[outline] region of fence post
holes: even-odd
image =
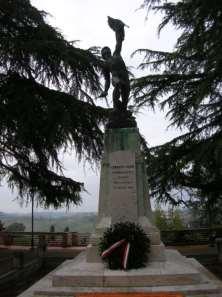
[[[79,234],[80,233],[74,232],[70,235],[72,235],[71,239],[72,241],[72,246],[79,246],[80,245],[80,241]]]
[[[63,235],[63,245],[62,243],[63,247],[67,247],[68,245],[68,233],[63,233],[62,237]]]
[[[13,239],[12,235],[7,232],[3,232],[2,236],[3,234],[3,241],[4,245],[12,245],[13,243]]]
[[[22,251],[17,251],[19,252],[15,252],[13,256],[13,263],[14,261],[13,265],[16,269],[20,269],[24,267],[24,252]]]
[[[46,235],[42,234],[40,235],[39,236],[38,251],[40,256],[43,256],[45,253],[46,252],[48,243],[47,242]]]
[[[221,238],[216,238],[215,242],[216,241],[218,256],[218,260],[221,264],[222,262],[222,238],[220,237]]]

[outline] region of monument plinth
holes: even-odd
[[[107,129],[105,135],[105,142],[104,155],[101,164],[101,171],[98,218],[95,231],[91,238],[91,242],[86,251],[82,253],[74,259],[66,261],[63,264],[26,292],[20,297],[41,297],[76,296],[80,293],[110,293],[108,292],[121,293],[135,292],[142,293],[150,293],[158,292],[158,294],[165,296],[169,293],[181,293],[184,297],[199,296],[213,297],[214,296],[221,296],[222,290],[221,282],[219,281],[194,259],[187,259],[175,250],[166,249],[161,242],[158,229],[153,224],[152,213],[148,193],[148,187],[144,157],[142,152],[139,131],[135,126],[130,128]],[[103,234],[104,230],[113,223],[128,221],[139,223],[150,238],[151,242],[151,253],[146,267],[138,269],[122,270],[111,270],[102,262],[98,250],[98,244]]]
[[[131,128],[107,129],[105,133],[104,148],[104,155],[101,164],[99,203],[98,217],[95,231],[92,235],[90,245],[87,249],[87,262],[100,262],[100,256],[98,252],[98,244],[102,235],[106,228],[110,227],[113,223],[129,221],[140,224],[150,239],[151,243],[151,247],[150,260],[155,261],[164,261],[165,257],[164,246],[160,240],[159,230],[154,226],[148,191],[147,177],[143,153],[141,150],[141,141],[139,132],[137,127]]]
[[[95,230],[91,238],[91,242],[86,251],[73,260],[66,261],[59,267],[21,295],[23,297],[75,296],[79,293],[108,292],[149,292],[177,292],[184,293],[184,296],[210,296],[215,293],[221,294],[222,290],[221,283],[194,259],[187,259],[174,250],[166,250],[161,241],[158,229],[154,226],[148,191],[147,179],[144,158],[141,148],[140,134],[136,126],[135,120],[127,109],[130,90],[129,75],[121,54],[122,43],[124,39],[124,22],[109,17],[108,22],[111,29],[115,31],[116,39],[116,45],[113,55],[107,46],[102,49],[103,66],[105,82],[105,88],[100,97],[106,97],[110,84],[110,75],[112,75],[113,91],[113,110],[105,134],[104,153],[101,165],[101,171],[98,218]],[[139,223],[151,241],[151,253],[146,267],[127,271],[121,270],[110,270],[102,263],[98,250],[98,244],[106,228],[115,223],[126,221]]]

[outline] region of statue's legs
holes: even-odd
[[[116,110],[120,110],[121,112],[122,108],[122,103],[119,99],[120,97],[120,90],[119,86],[114,86],[113,95],[113,108]]]
[[[122,99],[122,110],[127,110],[127,106],[129,98],[130,90],[130,86],[128,85],[122,84],[120,88],[121,95]]]
[[[119,84],[115,86],[114,85],[113,96],[113,106],[115,110],[123,111],[127,110],[128,98],[129,100],[130,87],[127,85],[123,84]],[[120,99],[120,95],[122,100],[123,101],[118,100]]]

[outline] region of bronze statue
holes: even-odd
[[[108,23],[111,29],[115,32],[116,38],[116,45],[114,53],[113,52],[113,56],[109,47],[102,47],[101,54],[104,61],[103,70],[105,81],[105,86],[104,90],[99,97],[106,97],[110,86],[110,73],[112,76],[112,84],[114,88],[113,93],[113,104],[114,110],[122,112],[126,111],[129,98],[130,90],[130,85],[128,72],[125,64],[121,56],[122,43],[125,37],[124,26],[126,26],[122,21],[108,17]],[[119,100],[121,96],[121,101]]]

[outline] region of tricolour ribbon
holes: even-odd
[[[122,266],[125,270],[127,267],[128,259],[130,247],[130,243],[128,241],[125,245],[124,250],[122,262]]]
[[[121,240],[117,242],[112,245],[101,254],[101,257],[104,258],[109,256],[115,250],[119,247],[123,245],[124,245],[124,250],[123,254],[122,261],[121,261],[123,269],[126,269],[127,267],[128,260],[130,247],[130,243],[129,243],[124,239]]]

